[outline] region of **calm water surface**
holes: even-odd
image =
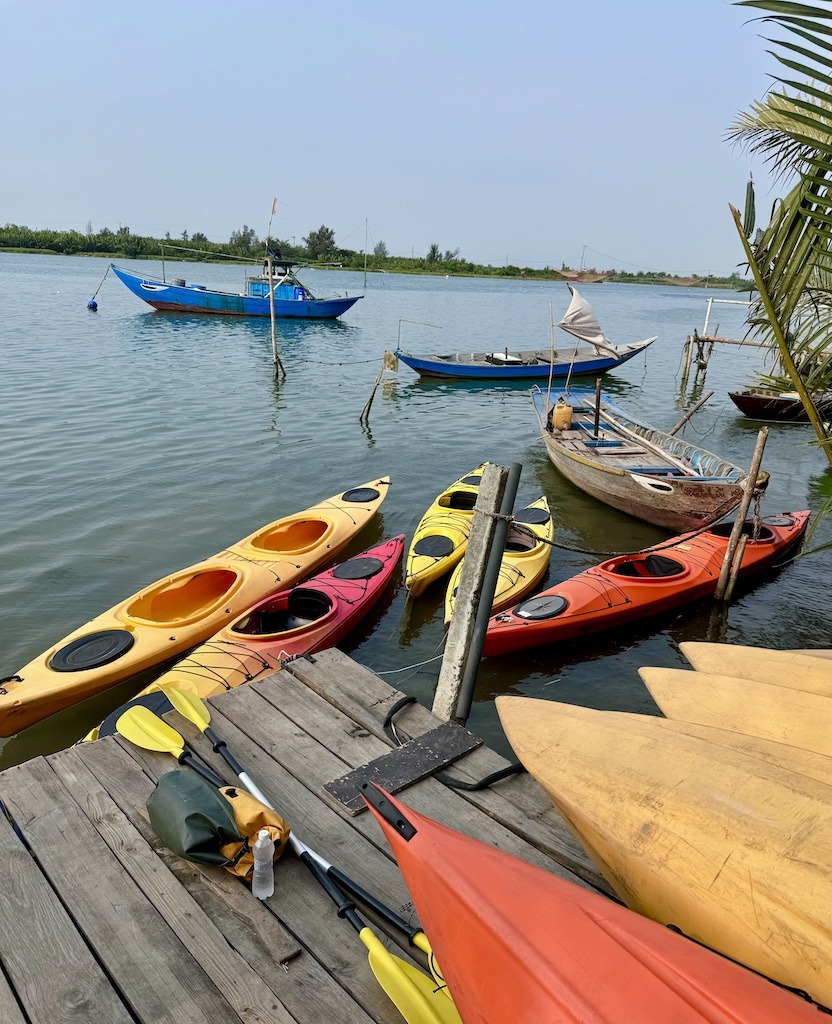
[[[546,494],[552,506],[559,544],[587,551],[631,550],[662,540],[666,534],[599,504],[564,481],[547,461],[525,385],[421,383],[405,366],[379,388],[367,431],[358,422],[385,348],[394,348],[400,320],[427,322],[442,329],[401,323],[402,346],[418,353],[548,345],[548,302],[559,317],[569,301],[564,284],[371,275],[314,271],[302,275],[315,292],[367,295],[340,322],[280,324],[279,345],[288,379],[273,383],[269,321],[154,313],[110,275],[98,296],[98,314],[84,308],[108,267],[97,259],[0,255],[2,502],[0,530],[0,676],[9,675],[76,627],[158,578],[214,553],[265,523],[348,487],[389,472],[393,484],[380,516],[350,551],[400,531],[409,535],[437,492],[485,460],[523,463],[519,501]],[[616,633],[482,664],[471,727],[506,750],[491,699],[512,691],[601,708],[648,712],[656,710],[636,671],[639,665],[683,666],[679,641],[704,638],[783,647],[832,646],[827,613],[828,555],[800,559],[741,594],[723,617],[708,601]],[[679,375],[684,337],[703,321],[707,291],[607,284],[583,287],[611,340],[622,343],[658,334],[654,347],[606,379],[608,391],[639,418],[667,429],[679,419]],[[407,608],[400,573],[383,604],[345,647],[353,657],[430,706],[444,637],[441,585]],[[687,428],[684,436],[742,465],[748,465],[759,427],[738,415],[726,394],[764,365],[760,350],[722,347],[713,356],[706,383],[718,393]],[[767,513],[819,506],[832,492],[832,477],[806,426],[772,426],[764,464],[773,475],[762,509]],[[4,743],[0,767],[62,747],[84,733],[138,686],[123,684]],[[244,273],[239,267],[177,264],[176,277],[241,291]],[[592,554],[555,550],[547,582],[555,583],[600,560]],[[741,307],[714,307],[722,335],[741,335]],[[832,539],[832,525],[823,523],[814,542]],[[153,275],[155,264],[123,262]]]

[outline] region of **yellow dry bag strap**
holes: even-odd
[[[227,870],[234,874],[244,878],[250,878],[253,868],[253,855],[252,848],[260,830],[266,828],[275,845],[275,860],[281,855],[287,843],[290,832],[289,824],[274,810],[266,806],[246,791],[238,787],[228,786],[218,790],[229,803],[237,826],[244,839],[244,843],[234,842],[227,843],[220,848],[220,852],[228,859]]]

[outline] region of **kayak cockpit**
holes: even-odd
[[[273,636],[306,627],[328,615],[334,607],[331,598],[321,591],[311,588],[299,587],[272,600],[263,603],[234,624],[230,632],[237,634],[262,637]]]
[[[230,567],[208,569],[196,572],[188,570],[163,580],[140,592],[125,608],[125,615],[128,620],[149,624],[175,627],[187,624],[211,614],[237,590],[242,581],[242,574]]]
[[[678,560],[663,555],[653,554],[648,554],[642,557],[625,556],[606,563],[601,568],[605,571],[614,575],[637,579],[644,582],[659,581],[671,577],[680,577],[689,571],[688,567]]]
[[[291,521],[272,524],[253,536],[249,542],[251,547],[258,550],[273,553],[295,554],[307,551],[320,544],[333,529],[333,524],[323,519],[299,519]]]
[[[741,534],[756,542],[769,543],[775,541],[775,534],[773,530],[764,524],[760,524],[757,530],[757,534],[755,537],[755,524],[752,520],[748,520],[743,525]],[[727,522],[718,524],[707,531],[717,537],[729,538],[733,530],[734,526],[734,522]]]
[[[466,491],[453,491],[444,494],[439,497],[437,504],[444,508],[448,508],[460,511],[473,511],[475,505],[478,497],[478,492]]]

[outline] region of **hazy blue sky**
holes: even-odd
[[[383,239],[391,253],[424,254],[432,241],[477,262],[578,266],[585,245],[587,266],[729,273],[742,257],[726,204],[742,205],[750,159],[723,139],[737,112],[764,95],[774,66],[749,12],[718,0],[593,0],[589,2],[320,2],[314,3],[218,2],[0,0],[0,223],[73,228],[127,225],[141,235],[200,231],[220,242],[245,223],[264,235],[274,194],[281,204],[272,234],[298,240],[322,223],[334,228],[338,244],[361,250],[366,216],[372,244]],[[765,217],[774,194],[759,163],[758,211]]]

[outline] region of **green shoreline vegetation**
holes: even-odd
[[[259,263],[264,259],[265,244],[248,225],[232,233],[228,243],[211,242],[202,232],[184,233],[175,240],[168,233],[164,239],[135,235],[126,226],[114,231],[105,227],[95,232],[88,223],[86,231],[38,229],[8,223],[0,228],[0,251],[28,254],[93,256],[110,259],[122,258],[160,260],[163,252],[165,261],[222,262],[230,256]],[[434,242],[424,257],[389,255],[384,242],[379,242],[366,257],[367,272],[380,272],[532,280],[570,281],[577,284],[600,282],[674,285],[684,287],[707,287],[749,291],[753,284],[736,273],[728,277],[691,275],[683,276],[651,271],[587,270],[577,271],[563,265],[559,270],[552,267],[534,268],[508,264],[501,266],[475,264],[460,257],[459,249],[442,251]],[[303,245],[293,245],[287,240],[271,239],[268,245],[283,258],[307,263],[319,269],[364,270],[365,252],[337,247],[332,229],[323,225],[302,239]]]

